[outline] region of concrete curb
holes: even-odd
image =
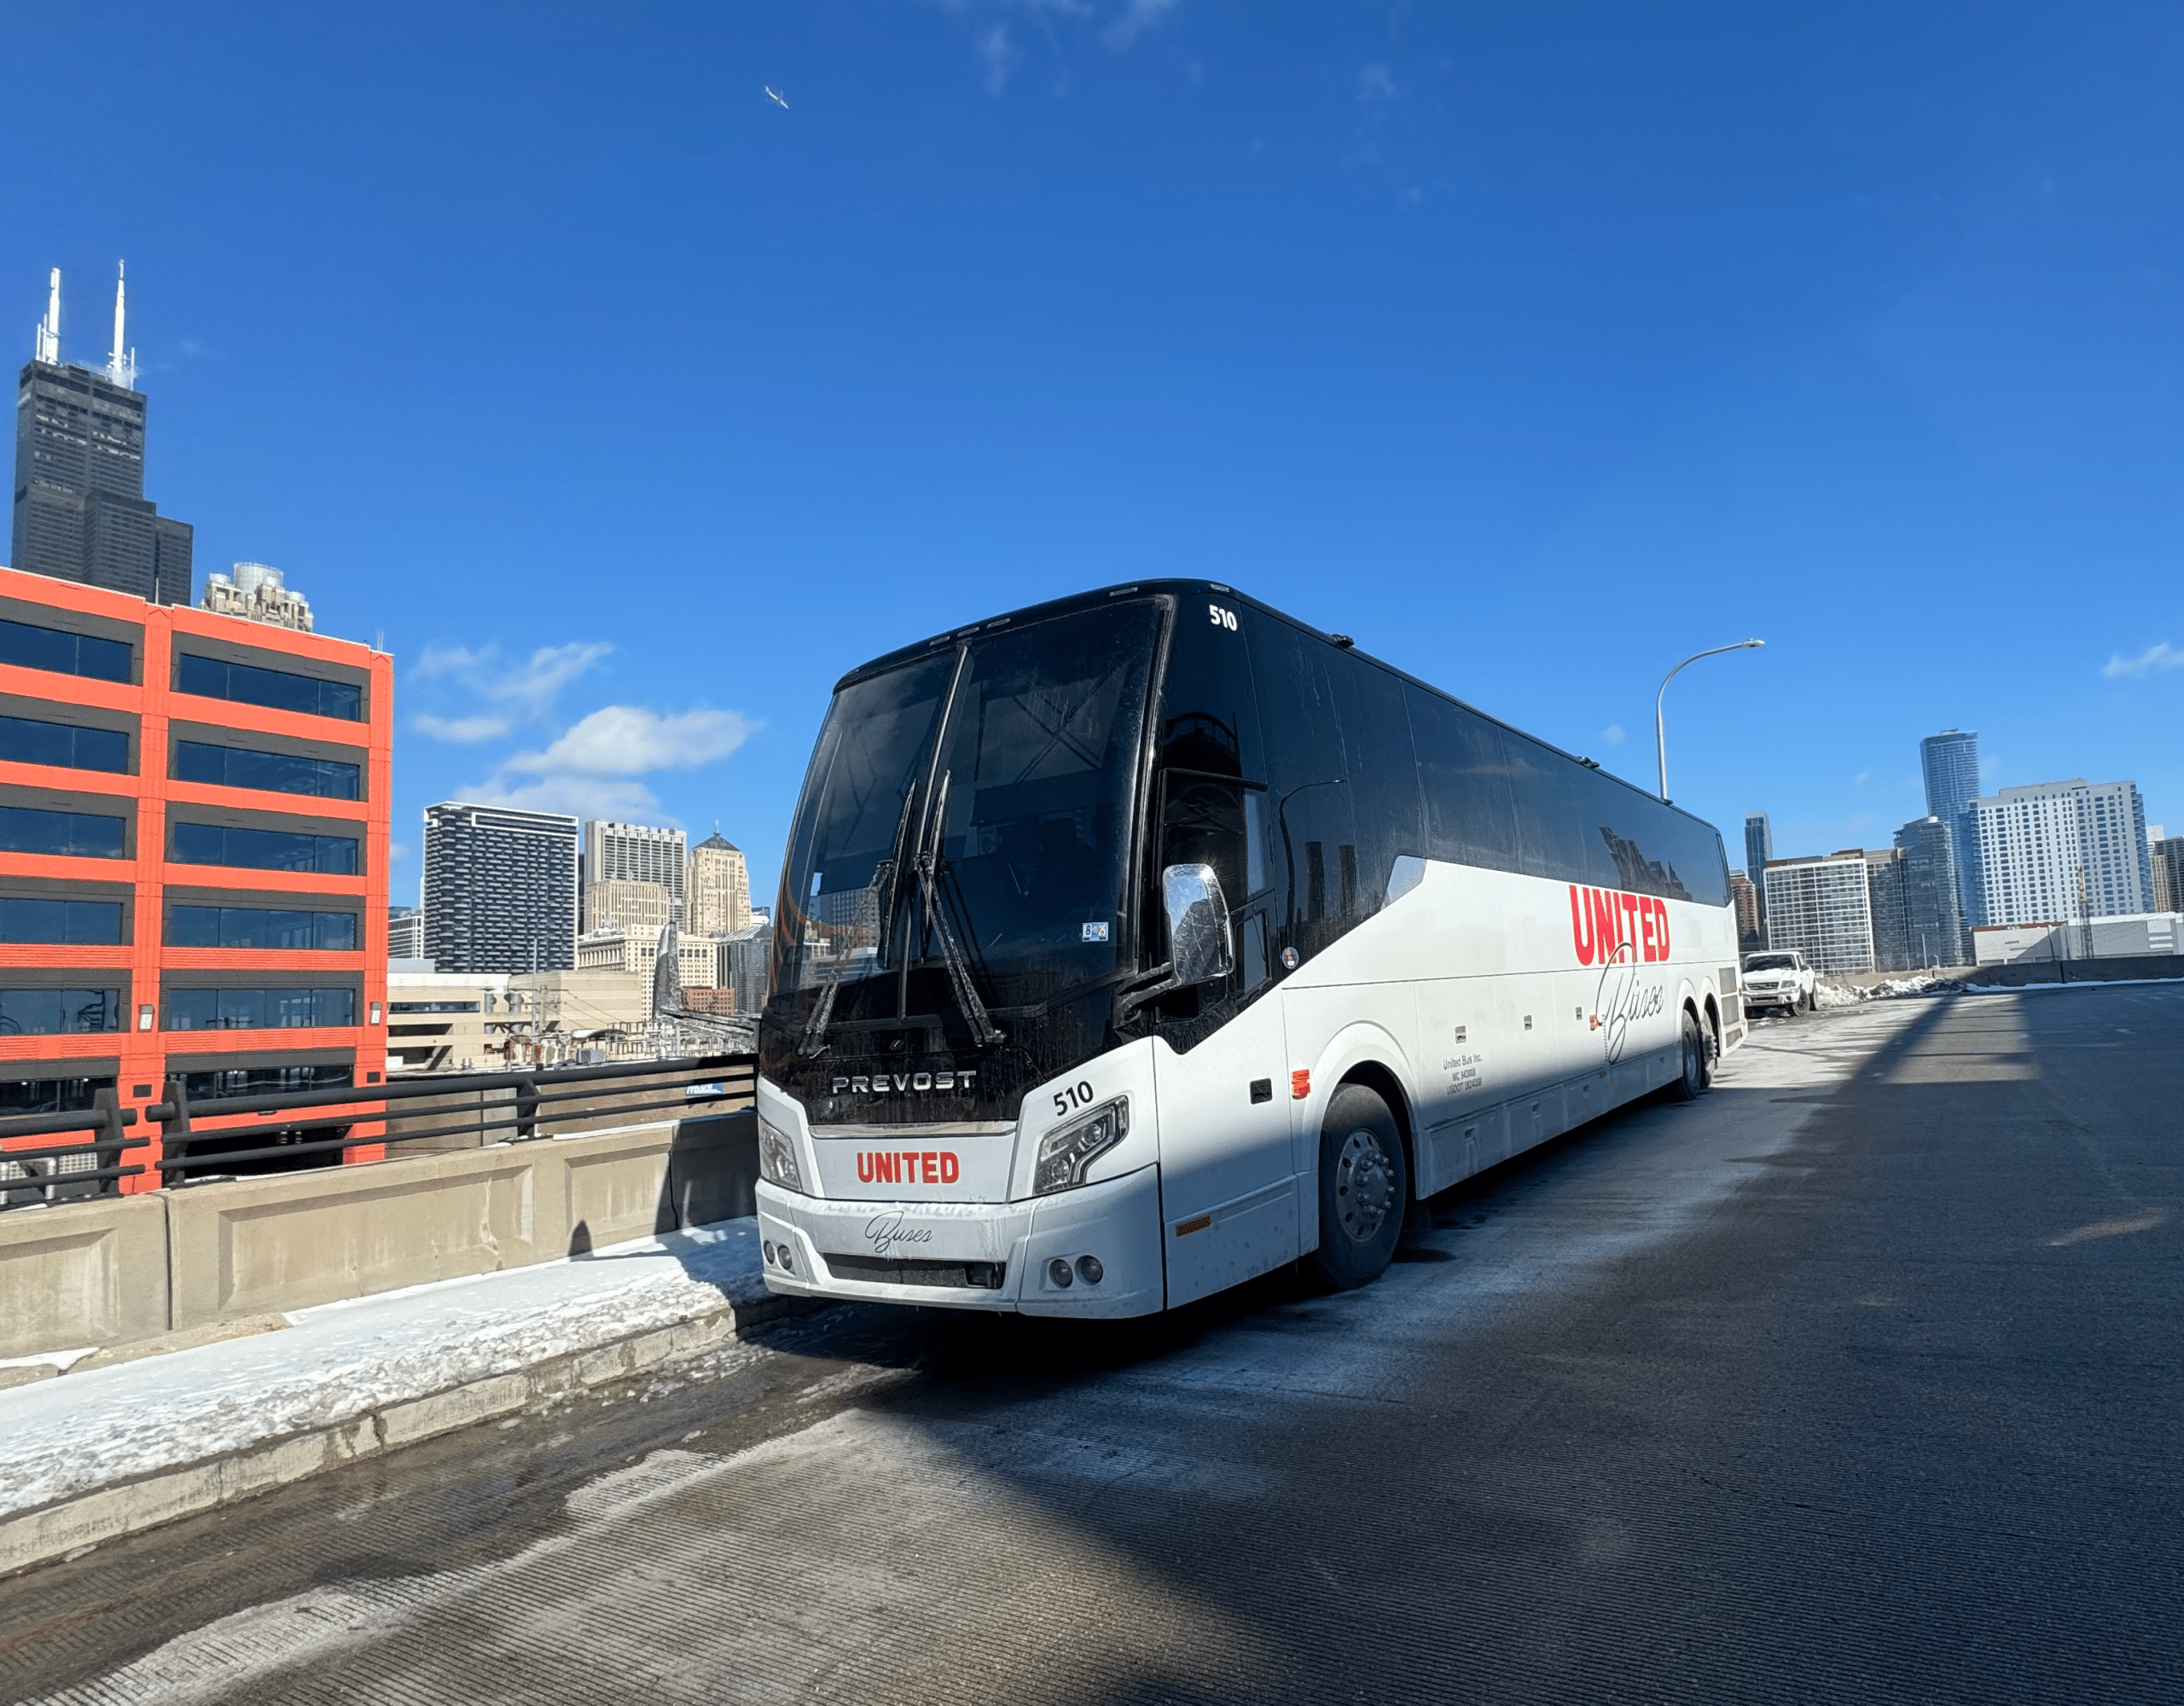
[[[590,1390],[673,1364],[714,1348],[764,1322],[829,1308],[825,1300],[769,1296],[719,1308],[681,1322],[375,1409],[330,1425],[265,1441],[226,1454],[92,1489],[0,1520],[0,1578],[95,1545],[246,1499],[346,1464],[473,1425],[519,1413],[542,1400]]]

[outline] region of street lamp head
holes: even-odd
[[[1656,696],[1656,731],[1659,767],[1659,797],[1664,801],[1669,799],[1665,746],[1664,700],[1667,685],[1688,664],[1706,657],[1724,653],[1731,650],[1757,648],[1765,646],[1764,640],[1754,637],[1697,653],[1680,663],[1664,676]]]

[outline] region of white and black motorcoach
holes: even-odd
[[[767,1281],[776,1291],[1088,1317],[1136,1315],[1187,1303],[1302,1257],[1338,1287],[1368,1282],[1390,1262],[1409,1204],[1649,1091],[1696,1097],[1743,1032],[1725,857],[1713,827],[1219,583],[1163,581],[1106,589],[1000,616],[874,660],[839,682],[799,798],[775,915],[774,984],[759,1023],[759,1216]]]

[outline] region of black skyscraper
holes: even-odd
[[[159,514],[142,493],[147,406],[144,394],[119,381],[134,373],[118,351],[106,372],[60,363],[56,274],[53,309],[39,330],[39,353],[20,374],[9,564],[18,570],[96,585],[166,603],[187,603],[190,593],[193,529]]]

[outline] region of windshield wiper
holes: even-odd
[[[916,868],[924,903],[921,930],[937,928],[942,955],[955,994],[979,1047],[990,1047],[1007,1040],[1004,1034],[996,1028],[971,977],[968,958],[956,937],[938,882],[939,846],[944,833],[945,814],[952,771],[944,773],[934,798],[932,830],[917,856]]]
[[[825,1039],[835,1001],[846,973],[850,956],[844,955],[837,962],[832,975],[815,1001],[799,1044],[799,1052],[807,1057],[815,1056],[822,1052],[826,1045]]]
[[[870,886],[878,893],[879,931],[875,945],[875,966],[885,970],[892,943],[905,844],[910,833],[921,780],[914,777],[906,791],[904,804],[895,837],[891,841],[889,856],[876,865]]]
[[[892,937],[898,888],[899,856],[914,809],[917,784],[914,780],[908,792],[890,857],[878,862],[866,890],[874,897],[874,910],[880,920],[874,946],[874,967],[885,970],[887,946]],[[847,973],[851,955],[845,952],[837,961],[832,976],[816,999],[798,1048],[807,1058],[822,1053],[835,1002]]]

